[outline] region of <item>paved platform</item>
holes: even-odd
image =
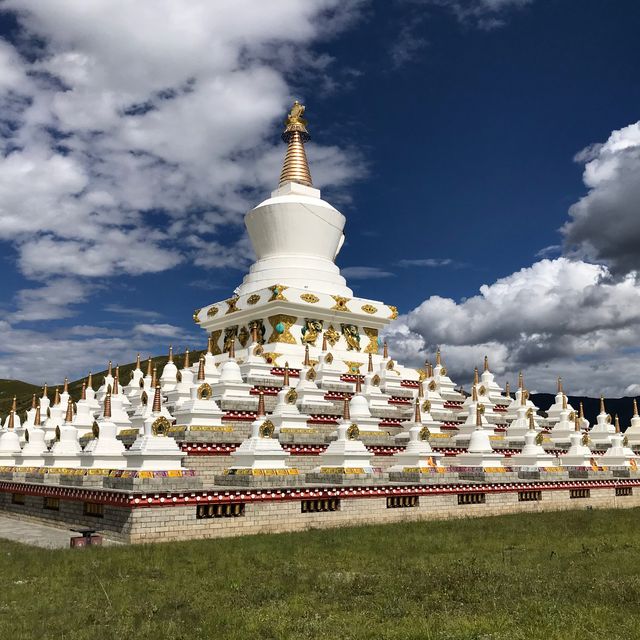
[[[38,523],[19,519],[5,514],[0,514],[0,538],[38,547],[50,549],[56,549],[69,548],[70,542],[70,537],[75,534],[68,529],[53,527]],[[103,545],[109,545],[118,544],[117,542],[103,538]]]

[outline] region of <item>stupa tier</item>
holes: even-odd
[[[423,366],[403,365],[391,356],[383,331],[399,315],[396,307],[377,300],[355,297],[334,261],[344,242],[345,217],[315,190],[304,146],[309,139],[303,106],[296,102],[286,120],[283,135],[287,150],[278,189],[246,215],[245,222],[257,259],[237,289],[223,300],[205,305],[193,314],[208,347],[201,354],[174,356],[172,347],[163,368],[138,360],[128,381],[111,362],[100,382],[89,374],[78,397],[71,397],[68,381],[52,391],[45,385],[22,416],[15,403],[0,425],[0,508],[53,521],[93,524],[96,513],[111,536],[130,541],[211,536],[423,517],[475,514],[522,510],[533,500],[537,509],[609,504],[624,498],[627,505],[640,504],[640,476],[637,470],[640,424],[637,407],[626,433],[607,412],[604,401],[594,427],[568,402],[561,379],[553,404],[544,411],[533,404],[521,373],[514,394],[500,386],[490,368],[490,353],[469,376],[470,384],[464,389],[449,377],[445,354],[438,349]],[[237,524],[222,526],[220,519],[237,517]]]

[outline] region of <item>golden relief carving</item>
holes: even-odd
[[[428,413],[429,411],[430,413],[431,405],[431,401],[429,400],[425,400],[422,405],[422,410]]]
[[[347,307],[347,303],[352,299],[342,296],[332,295],[331,297],[335,300],[336,304],[330,309],[343,312],[351,312],[351,310]]]
[[[394,362],[393,360],[389,360],[386,366],[386,370],[390,371],[394,370]]]
[[[200,308],[196,309],[195,309],[192,317],[195,324],[200,324],[199,314],[201,310]]]
[[[317,296],[313,294],[309,293],[305,293],[300,295],[300,299],[308,303],[314,304],[318,302],[319,302],[320,298]]]
[[[378,310],[375,306],[368,304],[361,306],[362,311],[369,314],[375,314]]]
[[[374,386],[378,387],[380,384],[380,376],[377,374],[373,376],[371,383]]]
[[[238,334],[238,341],[243,348],[247,345],[250,335],[249,331],[246,326],[242,326]]]
[[[253,353],[253,355],[259,356],[263,354],[264,350],[263,346],[262,345],[258,345],[254,348]]]
[[[287,298],[282,294],[288,287],[284,285],[275,284],[269,287],[268,287],[272,294],[269,301],[274,301],[278,300],[287,301]]]
[[[395,320],[398,316],[398,310],[396,306],[388,305],[387,305],[391,312],[391,314],[388,319]]]
[[[357,326],[352,324],[341,324],[341,332],[344,337],[347,344],[347,350],[350,351],[351,350],[360,351],[360,337]]]
[[[359,427],[354,423],[355,424],[351,424],[346,433],[348,439],[351,440],[355,440],[359,438],[360,432]]]
[[[237,305],[239,298],[240,297],[235,296],[225,301],[225,302],[228,306],[228,308],[225,314],[226,315],[233,313],[238,311]]]
[[[315,319],[305,319],[305,324],[302,330],[302,338],[301,340],[302,344],[308,344],[316,347],[316,341],[323,328],[323,321]]]
[[[333,363],[333,355],[330,353],[329,353],[325,356],[324,361],[325,363],[329,364]]]
[[[282,354],[274,352],[266,352],[262,351],[259,355],[260,355],[264,358],[266,363],[269,364],[276,365],[277,367],[277,358],[279,358]]]
[[[353,361],[343,361],[347,366],[348,367],[348,371],[350,374],[359,375],[360,373],[360,369],[362,365],[362,363]]]
[[[542,445],[544,441],[544,437],[542,432],[541,432],[539,433],[538,433],[535,439],[535,444],[540,445]]]
[[[223,352],[228,353],[230,350],[232,342],[237,337],[238,325],[234,325],[227,327],[224,331]]]
[[[479,389],[479,393],[480,395],[484,395],[486,394],[486,390],[485,386],[480,386]]]
[[[425,426],[423,426],[419,433],[419,439],[425,441],[430,437],[430,433],[429,429]]]
[[[437,385],[435,381],[433,380],[429,383],[428,387],[429,391],[436,391],[437,389]]]
[[[258,332],[257,340],[258,344],[264,344],[265,340],[265,336],[266,330],[262,319],[257,319],[249,322],[249,330],[253,331],[254,327],[257,328],[257,334]]]
[[[215,306],[211,306],[207,311],[207,317],[209,318],[213,317],[218,313],[219,309],[219,308]]]
[[[269,420],[265,420],[259,428],[259,436],[262,438],[272,438],[275,428],[273,423]]]
[[[260,300],[260,295],[256,294],[253,294],[249,296],[247,300],[247,304],[252,305],[253,305],[257,304]]]
[[[296,317],[294,316],[283,314],[276,314],[278,315],[268,317],[268,320],[272,327],[272,332],[268,343],[275,343],[296,344],[295,338],[291,333],[291,327],[296,323]]]
[[[426,371],[422,369],[417,369],[417,372],[419,376],[419,382],[423,382],[428,376]]]
[[[212,355],[217,355],[221,354],[221,350],[218,343],[222,334],[222,329],[217,329],[219,330],[212,331],[210,335],[212,345],[211,349]]]
[[[378,337],[378,330],[373,328],[366,327],[362,328],[365,334],[369,339],[369,342],[364,350],[365,353],[378,354],[379,350]]]
[[[209,400],[212,396],[212,390],[211,386],[207,383],[202,383],[197,390],[197,398],[200,400]]]
[[[100,429],[99,424],[95,421],[94,420],[92,427],[92,434],[94,438],[99,438]],[[27,443],[28,441],[28,436],[27,438]]]
[[[440,376],[447,376],[447,371],[446,367],[442,366],[440,372]]]
[[[323,333],[331,347],[334,347],[340,338],[340,335],[336,329],[331,324],[328,329]]]
[[[313,382],[316,379],[317,375],[314,368],[312,367],[307,371],[306,376],[306,380]]]
[[[288,393],[286,394],[285,399],[286,403],[291,405],[296,404],[298,397],[298,395],[295,389],[290,389]]]
[[[166,436],[167,432],[171,425],[168,419],[163,416],[161,416],[153,422],[151,429],[154,436]]]
[[[590,439],[587,433],[585,433],[582,438],[582,445],[587,446],[591,443]]]

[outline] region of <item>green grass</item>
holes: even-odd
[[[65,551],[38,550],[0,541],[0,638],[121,639],[161,639],[236,638],[246,640],[275,638],[378,639],[597,639],[639,639],[640,601],[638,509],[609,511],[585,511],[509,516],[458,521],[412,523],[183,543]]]

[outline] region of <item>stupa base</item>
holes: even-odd
[[[214,476],[214,484],[222,486],[247,487],[255,488],[266,487],[291,487],[300,486],[304,481],[304,476],[300,474],[298,470],[293,468],[288,468],[284,469],[249,469],[229,470],[227,473]]]

